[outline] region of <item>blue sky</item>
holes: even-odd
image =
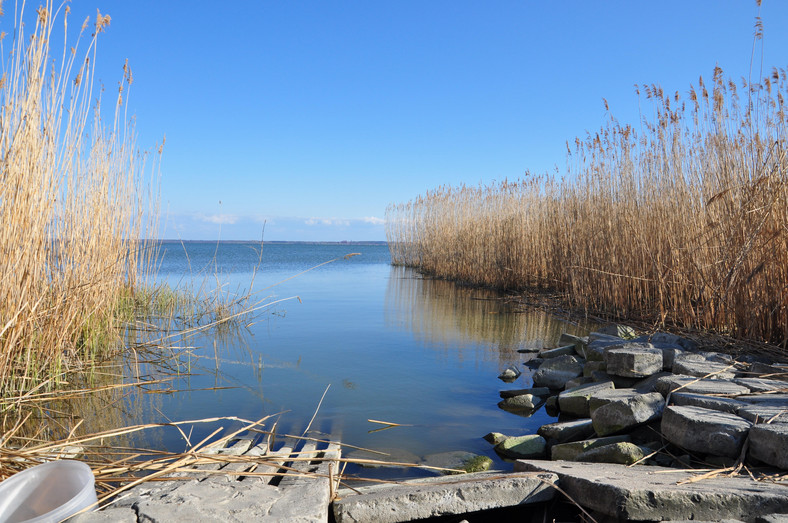
[[[566,142],[602,126],[605,118],[603,96],[619,121],[637,123],[639,107],[633,84],[657,83],[667,91],[686,93],[701,75],[709,78],[716,63],[735,79],[749,74],[756,3],[752,1],[657,1],[473,2],[457,1],[335,2],[246,2],[74,0],[72,26],[97,9],[113,18],[110,26],[99,42],[97,76],[106,86],[116,86],[127,58],[134,74],[129,107],[137,119],[138,146],[151,149],[166,134],[161,185],[163,224],[160,237],[188,239],[260,239],[264,227],[266,240],[384,240],[384,208],[391,202],[404,202],[440,185],[476,184],[521,177],[527,169],[539,173],[565,167]],[[788,65],[788,1],[764,0],[761,12],[765,25],[764,72]]]

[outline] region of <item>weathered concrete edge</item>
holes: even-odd
[[[352,495],[334,501],[333,510],[337,523],[364,521],[374,521],[382,523],[392,523],[445,515],[457,514],[548,501],[554,497],[555,489],[551,486],[559,479],[556,474],[525,472],[515,473],[495,471],[469,474],[444,478],[435,478],[428,481],[413,480],[394,485],[379,485],[357,489],[362,494]]]
[[[703,519],[713,520],[728,519],[752,521],[761,516],[778,513],[788,513],[788,487],[772,483],[758,482],[745,477],[718,478],[680,485],[676,483],[691,478],[693,473],[651,466],[638,466],[628,467],[623,465],[534,460],[517,460],[514,465],[514,471],[551,472],[559,476],[558,486],[580,505],[623,520]]]

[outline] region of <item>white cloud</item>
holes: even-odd
[[[322,218],[312,217],[305,220],[304,223],[311,226],[315,225],[338,226],[350,226],[350,220],[341,218]]]
[[[371,217],[365,217],[361,220],[363,221],[370,224],[377,225],[381,225],[385,223],[385,220],[380,218],[369,216]]]
[[[240,216],[229,214],[199,214],[195,216],[198,220],[210,223],[219,224],[235,224],[238,220]]]

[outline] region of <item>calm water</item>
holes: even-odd
[[[492,430],[514,435],[531,432],[549,420],[543,410],[528,419],[497,409],[499,389],[531,387],[531,377],[516,349],[527,346],[553,346],[562,332],[585,333],[583,329],[540,312],[515,312],[489,291],[459,287],[448,282],[423,279],[412,270],[391,266],[387,247],[356,245],[265,245],[253,287],[267,301],[287,299],[262,312],[251,327],[217,337],[200,337],[189,342],[196,347],[188,359],[192,374],[175,380],[171,388],[182,392],[146,397],[147,404],[137,410],[135,421],[142,422],[233,416],[251,419],[282,412],[277,431],[300,433],[313,415],[326,388],[330,386],[312,427],[341,435],[343,442],[369,448],[401,448],[418,456],[460,449],[498,458],[481,436]],[[227,289],[249,288],[254,267],[260,262],[259,243],[165,243],[159,277],[173,284],[204,281],[205,272],[218,274],[218,281]],[[181,450],[184,442],[176,433],[162,431],[145,443]],[[526,371],[515,383],[505,384],[496,376],[511,363]],[[355,251],[362,255],[319,267],[275,287],[266,288],[321,263]],[[410,425],[381,431],[368,418]],[[209,431],[207,427],[195,427],[194,438]],[[213,387],[233,387],[220,390],[199,390]],[[209,278],[208,286],[216,285],[216,277]]]

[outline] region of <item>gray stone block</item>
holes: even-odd
[[[102,510],[79,514],[67,520],[70,523],[137,523],[137,514],[131,507],[109,507]]]
[[[632,443],[626,442],[620,442],[589,449],[577,456],[576,461],[581,462],[604,463],[616,463],[626,465],[632,464],[644,458],[647,454],[642,448]]]
[[[508,390],[503,390],[499,391],[500,397],[504,399],[507,398],[527,394],[534,396],[541,396],[546,397],[550,395],[550,389],[546,387],[537,387],[535,388],[518,389]]]
[[[629,326],[621,324],[609,324],[597,330],[597,333],[606,335],[613,336],[626,340],[630,340],[636,337],[637,334],[633,328]]]
[[[734,458],[739,456],[745,439],[752,425],[751,423],[735,415],[698,407],[691,407],[671,406],[664,409],[661,427],[663,435],[670,442],[689,451]]]
[[[606,365],[604,361],[587,361],[584,365],[583,372],[583,376],[592,377],[592,372],[598,371],[605,372],[606,368]]]
[[[533,379],[534,385],[538,387],[543,386],[552,389],[562,389],[567,381],[578,376],[582,375],[583,367],[581,361],[578,357],[565,355],[549,359],[544,361],[533,375]]]
[[[755,481],[747,476],[709,478],[695,482],[685,482],[695,474],[661,467],[636,465],[631,467],[612,464],[539,461],[522,461],[515,462],[515,470],[552,472],[560,476],[559,485],[570,497],[588,509],[595,510],[621,521],[658,521],[667,520],[718,521],[726,519],[739,519],[745,521],[752,521],[763,515],[788,512],[788,497],[783,486],[772,483]]]
[[[589,337],[589,342],[586,347],[585,356],[588,361],[604,361],[604,350],[608,347],[625,343],[627,341],[617,337],[603,335],[596,333],[592,333]]]
[[[580,355],[581,357],[585,357],[585,350],[588,343],[588,337],[583,337],[572,335],[567,333],[563,333],[559,339],[558,343],[560,346],[569,345],[574,345],[576,354]]]
[[[788,424],[776,423],[778,424],[762,424],[754,426],[750,431],[749,440],[749,452],[751,456],[767,464],[783,469],[788,469]]]
[[[544,397],[535,396],[528,394],[521,395],[508,397],[498,403],[498,407],[504,410],[520,412],[521,411],[530,411],[529,414],[536,410],[544,401]]]
[[[661,394],[655,392],[646,394],[638,394],[611,401],[595,410],[591,415],[595,431],[600,436],[606,436],[624,431],[660,418],[665,406],[665,401]]]
[[[590,439],[586,440],[555,445],[551,448],[551,460],[562,460],[573,461],[582,453],[590,449],[621,442],[631,442],[629,435],[622,435],[620,436],[614,436]]]
[[[593,378],[589,377],[581,376],[568,380],[565,384],[565,389],[575,388],[582,385],[590,383],[594,383]]]
[[[788,409],[779,406],[759,405],[748,405],[739,409],[736,414],[741,417],[755,424],[772,423],[788,423]]]
[[[747,403],[731,398],[718,397],[701,394],[680,392],[676,392],[671,395],[671,404],[679,406],[694,406],[734,414],[741,408],[748,405]]]
[[[631,388],[618,388],[614,389],[606,388],[608,389],[599,390],[594,392],[589,399],[589,416],[592,417],[595,410],[613,401],[617,401],[628,398],[634,397],[640,393]]]
[[[552,486],[557,478],[554,474],[506,473],[496,471],[424,480],[413,480],[394,485],[379,485],[339,491],[340,498],[332,503],[336,523],[359,522],[393,523],[521,505],[543,502],[553,498],[555,491]]]
[[[738,395],[749,393],[749,389],[745,387],[726,380],[702,379],[695,377],[683,375],[675,375],[671,376],[666,376],[657,380],[656,388],[664,397],[671,392],[679,390],[686,393]]]
[[[788,394],[782,393],[776,393],[774,394],[745,394],[737,397],[738,400],[749,404],[752,404],[774,406],[780,407],[781,405],[788,409]]]
[[[607,366],[606,370],[608,374],[630,378],[644,378],[661,371],[663,367],[663,360],[662,351],[654,348],[651,344],[637,343],[627,343],[619,345],[614,345],[606,348],[603,356]]]
[[[544,457],[546,449],[546,441],[541,435],[525,435],[523,436],[509,437],[495,446],[494,449],[499,453],[506,457],[514,459]]]
[[[722,379],[726,380],[733,379],[736,374],[736,368],[729,364],[712,361],[685,359],[681,357],[677,357],[673,364],[672,369],[674,373],[697,377],[704,377],[708,376],[714,379]]]
[[[539,356],[544,359],[547,359],[565,355],[575,355],[576,353],[574,344],[572,344],[550,349],[544,349],[539,352]]]
[[[747,387],[751,391],[756,393],[759,392],[788,392],[788,382],[779,380],[760,378],[738,378],[733,380],[734,383]]]
[[[589,403],[589,399],[594,395],[603,391],[613,390],[615,385],[610,381],[605,382],[592,383],[581,385],[577,387],[565,390],[558,395],[558,402],[561,412],[573,416],[582,418],[590,416]]]
[[[564,443],[589,438],[594,432],[593,425],[591,419],[580,419],[567,422],[560,422],[543,425],[538,429],[537,433],[546,439],[552,440],[558,443]]]

